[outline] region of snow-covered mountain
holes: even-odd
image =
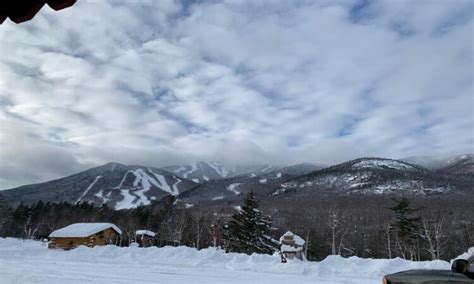
[[[463,155],[447,156],[423,156],[406,158],[405,161],[411,161],[417,163],[426,167],[434,171],[438,175],[453,178],[460,182],[467,184],[474,185],[474,154],[461,154]]]
[[[473,163],[474,158],[474,154],[464,154],[460,155],[449,155],[427,156],[413,156],[401,159],[403,161],[414,164],[419,165],[428,169],[436,170],[451,166],[458,163],[467,162]]]
[[[305,163],[300,163],[302,164],[298,164],[290,166],[284,167],[276,171],[278,174],[278,172],[295,176],[308,174],[308,173],[323,169],[329,166],[321,164]]]
[[[241,198],[243,194],[245,194],[251,191],[257,192],[261,195],[266,195],[278,188],[285,182],[292,178],[306,174],[323,168],[326,166],[314,164],[305,163],[281,168],[271,167],[277,169],[268,173],[269,166],[246,174],[233,177],[213,180],[206,182],[199,186],[180,195],[179,198],[181,202],[188,204],[188,206],[204,201],[218,202],[221,201],[228,201]]]
[[[293,176],[287,174],[271,172],[264,175],[251,177],[246,175],[229,178],[212,180],[204,183],[203,184],[184,193],[179,195],[179,200],[184,203],[189,204],[194,204],[206,201],[211,201],[215,202],[225,200],[227,201],[241,198],[245,194],[251,191],[259,192],[261,194],[269,193],[273,190],[279,187],[282,182],[286,181]]]
[[[199,162],[187,165],[159,168],[140,166],[130,166],[117,163],[110,163],[67,177],[43,183],[23,186],[13,189],[1,191],[9,203],[16,207],[20,202],[33,203],[40,201],[48,202],[76,202],[85,201],[100,205],[105,204],[117,209],[133,208],[141,204],[145,205],[169,195],[177,196],[179,201],[190,206],[204,201],[219,203],[241,199],[242,195],[252,190],[263,196],[284,196],[288,198],[324,193],[337,194],[357,193],[368,194],[435,194],[473,190],[473,155],[469,154],[446,160],[443,167],[429,169],[400,160],[377,158],[362,158],[329,167],[316,164],[301,164],[284,167],[267,165],[226,167],[216,162]]]
[[[21,202],[32,203],[41,200],[45,202],[58,202],[62,201],[73,202],[91,202],[97,205],[107,204],[107,205],[117,209],[133,208],[139,205],[148,205],[154,200],[158,200],[168,195],[176,195],[196,187],[198,184],[171,174],[161,169],[141,166],[132,166],[115,163],[110,163],[97,167],[63,178],[43,183],[18,187],[13,189],[2,191],[2,193],[13,206]]]
[[[163,167],[162,169],[180,177],[186,179],[199,183],[206,182],[212,180],[230,178],[243,175],[251,177],[259,176],[279,168],[272,165],[263,165],[239,166],[227,167],[218,162],[201,161],[184,165],[178,165]]]
[[[398,194],[416,194],[445,193],[456,189],[459,185],[450,178],[442,176],[420,166],[397,160],[377,158],[361,158],[327,168],[301,176],[295,178],[281,184],[281,187],[271,194],[278,195],[285,193],[300,194],[304,195],[324,192],[328,193],[350,193],[383,194],[391,193]]]
[[[238,176],[246,176],[252,178],[257,177],[276,171],[281,168],[280,166],[265,164],[261,164],[263,165],[242,165],[231,167],[230,170],[231,176],[235,177]]]
[[[319,165],[303,164],[282,168],[270,165],[238,166],[227,168],[217,162],[197,162],[188,165],[174,166],[159,168],[140,166],[131,166],[118,163],[110,163],[67,177],[43,183],[23,186],[1,192],[12,206],[17,206],[20,202],[34,203],[40,200],[54,202],[64,201],[69,202],[91,202],[99,206],[104,204],[117,209],[133,208],[141,204],[145,205],[149,204],[154,200],[158,200],[168,195],[180,196],[187,191],[193,189],[190,193],[183,196],[193,197],[193,202],[200,200],[210,200],[227,198],[254,190],[258,190],[268,192],[290,178],[306,173],[320,167]]]
[[[217,162],[200,161],[202,162],[197,162],[186,165],[179,165],[164,167],[162,169],[182,178],[191,180],[197,183],[211,180],[212,179],[218,179],[225,178],[229,175],[229,171],[221,164]]]
[[[436,169],[436,171],[444,174],[459,175],[470,176],[471,178],[474,174],[474,154],[463,154],[465,155],[460,155],[447,160],[442,166]]]

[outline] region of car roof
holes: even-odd
[[[438,281],[461,280],[467,280],[466,283],[472,283],[472,280],[469,279],[468,276],[463,274],[454,272],[450,270],[409,270],[391,274],[386,276],[387,280],[394,282],[424,283],[428,283],[425,281]]]

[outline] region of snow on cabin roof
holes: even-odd
[[[52,232],[48,237],[61,237],[65,238],[70,237],[88,237],[106,229],[111,228],[121,235],[122,233],[120,229],[115,225],[111,223],[74,223],[58,230]]]
[[[303,245],[305,244],[305,240],[300,237],[301,236],[296,235],[290,231],[287,231],[284,235],[280,237],[281,238],[279,240],[281,244],[282,242],[285,238],[289,238],[294,240],[296,245],[304,246]]]
[[[151,231],[147,230],[137,230],[136,233],[136,235],[146,235],[151,237],[155,237],[155,233]]]

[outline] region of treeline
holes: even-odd
[[[123,232],[119,245],[128,246],[135,238],[135,230],[148,229],[158,233],[153,244],[157,246],[174,245],[184,245],[200,249],[211,246],[220,246],[229,251],[272,253],[271,245],[275,246],[274,239],[278,239],[285,231],[290,230],[304,238],[307,242],[305,252],[309,260],[320,260],[331,254],[377,258],[390,258],[399,257],[416,260],[442,259],[449,260],[465,251],[474,244],[474,222],[471,211],[473,202],[472,196],[446,199],[442,197],[430,198],[394,198],[358,195],[341,197],[321,196],[317,199],[287,200],[277,200],[248,195],[245,204],[212,205],[213,202],[190,208],[183,208],[172,196],[147,206],[143,206],[133,209],[116,211],[106,206],[96,207],[87,203],[45,203],[41,202],[31,205],[20,204],[17,208],[8,208],[0,196],[0,236],[30,239],[44,239],[54,230],[75,222],[110,222],[120,227]],[[262,249],[261,245],[244,245],[246,244],[262,244],[269,249]],[[254,198],[253,205],[249,205],[249,198]],[[257,199],[262,201],[259,210]]]
[[[357,195],[334,196],[329,195],[297,200],[269,200],[263,204],[262,210],[273,213],[274,226],[280,228],[288,228],[309,241],[308,258],[320,260],[331,254],[338,254],[344,256],[356,256],[368,258],[393,258],[398,257],[415,260],[426,260],[439,259],[450,260],[474,245],[474,219],[472,215],[474,195],[464,195],[412,196],[401,197]]]
[[[154,245],[158,246],[173,245],[177,246],[182,245],[200,248],[207,247],[217,244],[217,239],[222,239],[222,232],[213,221],[212,216],[195,215],[192,211],[178,208],[174,205],[174,197],[170,197],[149,206],[141,206],[134,209],[117,211],[105,205],[98,207],[84,202],[72,204],[65,202],[58,203],[40,202],[30,205],[21,204],[13,209],[0,205],[0,236],[39,240],[44,239],[53,231],[73,223],[86,222],[107,222],[116,224],[122,231],[120,242],[121,246],[126,246],[135,241],[135,231],[143,229],[151,230],[157,232],[157,236],[154,241]]]

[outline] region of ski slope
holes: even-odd
[[[408,269],[422,268],[427,269],[450,269],[449,262],[442,261],[412,262],[400,259],[385,260],[363,259],[355,257],[347,258],[331,256],[320,262],[309,262],[293,261],[285,264],[281,263],[278,256],[262,255],[228,254],[212,248],[200,250],[186,247],[142,248],[135,247],[121,248],[113,246],[90,248],[82,247],[69,251],[47,249],[47,243],[0,238],[0,267],[1,283],[147,283],[162,283],[181,284],[186,283],[209,284],[224,283],[228,284],[253,283],[266,284],[305,283],[364,284],[381,283],[381,277],[386,274]]]

